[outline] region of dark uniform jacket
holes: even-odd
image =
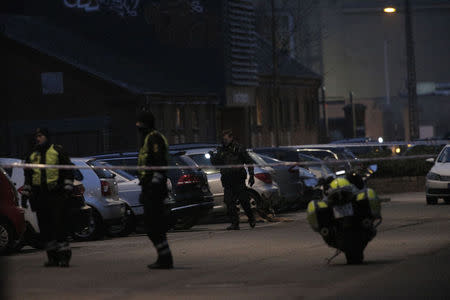
[[[223,145],[218,148],[217,153],[211,157],[212,164],[217,165],[231,165],[254,164],[248,153],[244,147],[238,143],[234,141],[227,146]],[[247,177],[247,173],[244,167],[240,168],[225,168],[220,170],[222,177],[222,182],[224,183],[240,181],[244,181]],[[254,176],[254,171],[253,167],[248,167],[248,169],[250,176]]]

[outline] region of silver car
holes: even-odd
[[[254,157],[255,162],[262,165],[266,164],[271,166],[275,170],[274,177],[280,188],[281,196],[283,200],[279,209],[281,210],[305,208],[308,203],[315,197],[320,194],[320,190],[318,190],[318,180],[315,175],[306,169],[299,166],[291,166],[283,165],[283,162],[274,158],[267,156],[254,153],[250,151],[251,157]]]
[[[105,233],[112,236],[119,236],[128,234],[126,228],[128,219],[127,218],[130,212],[125,202],[119,198],[118,187],[114,174],[107,170],[101,169],[79,169],[79,179],[83,184],[85,188],[84,196],[87,204],[93,208],[93,220],[89,229],[83,234],[79,234],[78,238],[89,240],[102,238]],[[88,163],[92,160],[89,158],[72,158],[71,160],[74,165],[81,166],[93,166]]]
[[[280,190],[277,183],[272,180],[273,169],[269,167],[256,167],[254,171],[255,173],[255,183],[249,190],[252,208],[266,211],[271,210],[273,206],[279,205],[281,199]],[[210,159],[209,151],[216,151],[216,148],[201,148],[197,149],[193,149],[185,150],[185,154],[191,158],[198,166],[209,166],[206,168],[202,169],[207,175],[209,186],[214,198],[214,203],[213,214],[226,214],[226,207],[224,203],[224,191],[221,180],[220,170],[213,166]]]

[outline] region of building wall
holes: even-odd
[[[164,96],[152,96],[136,95],[96,77],[92,76],[54,58],[45,55],[15,42],[2,38],[1,61],[8,75],[2,83],[2,111],[5,117],[0,122],[1,137],[0,154],[4,156],[22,156],[29,151],[32,143],[32,132],[37,127],[49,127],[54,142],[62,144],[72,156],[82,156],[108,152],[125,151],[133,151],[137,149],[137,134],[135,126],[136,116],[139,110],[146,107],[155,111],[156,119],[160,118],[159,125],[162,132],[168,136],[169,142],[197,141],[215,141],[216,134],[215,121],[215,112],[218,100],[215,96],[198,97],[190,95]],[[56,94],[43,94],[41,76],[44,72],[61,72],[63,80],[63,92]],[[198,120],[197,125],[193,124],[194,114]],[[176,127],[177,115],[180,125]]]
[[[280,85],[280,145],[288,145],[311,144],[318,143],[319,137],[319,107],[318,88],[319,82],[312,82],[308,84],[304,84]],[[271,146],[276,145],[274,120],[273,119],[273,113],[274,109],[272,99],[272,89],[268,82],[262,81],[261,85],[257,89],[255,107],[251,109],[250,115],[251,123],[251,141],[252,147]]]

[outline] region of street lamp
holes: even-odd
[[[411,9],[410,0],[404,0],[405,12],[405,27],[406,45],[407,67],[407,75],[408,97],[408,105],[409,127],[409,136],[410,140],[416,139],[419,137],[418,118],[417,100],[416,79],[415,60],[414,45],[412,29],[412,16]],[[392,7],[385,7],[384,12],[388,14],[392,14],[396,12],[396,8]]]
[[[397,11],[396,8],[392,7],[386,7],[385,9],[384,7],[384,12],[387,13],[395,13]]]

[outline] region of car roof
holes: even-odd
[[[104,154],[96,155],[89,157],[92,159],[97,159],[102,160],[100,159],[120,158],[128,158],[133,157],[133,158],[137,157],[139,153],[137,152],[119,152],[121,153],[116,153]],[[185,153],[185,151],[179,150],[169,150],[169,154],[172,155],[184,155]]]
[[[202,154],[212,150],[213,150],[217,149],[214,147],[211,147],[207,148],[200,148],[190,149],[186,150],[186,154],[188,155],[195,154]]]
[[[13,163],[22,162],[22,160],[17,158],[0,158],[0,161],[4,163]]]
[[[176,150],[183,150],[200,149],[211,148],[215,148],[220,145],[214,143],[185,143],[181,144],[173,144],[169,146],[169,149],[173,151]]]

